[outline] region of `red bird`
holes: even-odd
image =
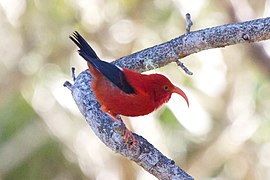
[[[118,114],[126,116],[139,116],[148,114],[155,110],[170,99],[172,93],[176,93],[182,96],[186,101],[189,106],[188,98],[185,93],[179,88],[173,85],[168,78],[160,74],[153,74],[147,75],[138,73],[134,71],[125,68],[121,68],[113,64],[100,60],[94,51],[90,46],[78,32],[74,32],[70,39],[80,48],[78,51],[80,56],[81,56],[86,60],[90,72],[93,77],[92,86],[93,91],[97,99],[101,106],[101,110],[110,116],[116,122],[120,121],[116,117]],[[136,143],[137,141],[129,130],[126,129],[125,136],[126,143],[131,136],[132,143]]]

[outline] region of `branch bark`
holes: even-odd
[[[196,53],[206,49],[217,48],[240,43],[250,43],[270,39],[270,18],[264,18],[241,23],[229,24],[192,32],[188,33],[164,43],[135,53],[112,62],[121,67],[125,67],[136,71],[141,72],[160,67],[172,62],[175,62],[179,59],[194,53]],[[96,99],[90,86],[92,77],[86,69],[77,77],[73,85],[67,81],[64,85],[71,90],[72,95],[79,109],[94,132],[101,140],[104,144],[114,151],[126,157],[135,162],[147,171],[160,179],[194,179],[172,161],[165,156],[144,138],[135,134],[134,135],[139,142],[134,148],[129,148],[127,145],[123,144],[123,137],[124,131],[123,124],[116,123],[100,110],[100,106]]]

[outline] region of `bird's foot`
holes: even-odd
[[[124,123],[120,121],[116,122],[113,123],[114,127],[114,130],[123,137],[123,143],[127,145],[132,148],[136,147],[135,146],[138,142],[138,141],[134,136],[131,131],[127,129]]]
[[[122,119],[121,121],[120,116],[118,120],[117,116],[114,116],[108,112],[105,113],[115,122],[122,122]],[[102,110],[102,107],[101,108]]]
[[[124,142],[130,146],[132,148],[136,147],[135,146],[138,142],[138,141],[134,136],[131,131],[129,131],[125,126],[124,141]]]
[[[118,120],[117,116],[115,116],[111,114],[110,113],[105,111],[108,116],[116,123],[122,122],[120,123],[124,126],[121,127],[121,129],[124,128],[124,143],[128,144],[131,148],[134,148],[135,146],[138,142],[138,141],[134,136],[131,131],[128,130],[125,125],[120,118]],[[103,106],[101,106],[101,108],[103,111],[107,109]],[[123,132],[122,129],[121,131]]]

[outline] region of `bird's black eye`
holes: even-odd
[[[169,86],[167,85],[165,85],[164,88],[164,90],[167,90],[165,91],[169,90]]]

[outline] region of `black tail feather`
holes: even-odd
[[[93,59],[99,59],[95,52],[85,40],[76,30],[71,37],[70,35],[69,37],[80,49],[78,51],[81,56],[87,61],[91,61]]]
[[[109,80],[125,93],[130,94],[135,93],[135,91],[133,87],[129,84],[122,69],[118,67],[113,64],[100,60],[94,51],[90,46],[84,39],[76,30],[69,38],[79,47],[78,51],[80,56],[81,56],[88,62],[98,71],[101,73]]]

